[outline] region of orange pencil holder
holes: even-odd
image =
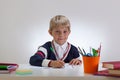
[[[87,56],[83,56],[83,63],[84,69],[84,73],[88,73],[92,74],[98,71],[98,68],[100,56],[91,57]]]

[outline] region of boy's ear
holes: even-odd
[[[70,35],[71,31],[71,29],[69,32]]]
[[[69,31],[69,35],[71,32],[72,31]]]
[[[49,30],[48,29],[48,33],[52,36],[52,32]]]

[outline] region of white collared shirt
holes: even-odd
[[[57,44],[54,40],[53,43],[55,47],[56,52],[58,53],[58,57],[61,58],[62,58],[66,51],[68,46],[67,42],[66,42],[62,45]]]

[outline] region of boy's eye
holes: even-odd
[[[67,31],[64,31],[64,33],[67,33]]]
[[[64,33],[65,34],[69,31],[61,31],[63,32],[59,31],[55,31],[56,34]]]
[[[57,33],[59,33],[59,31],[54,31]]]

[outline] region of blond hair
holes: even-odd
[[[53,17],[50,21],[49,31],[51,31],[55,28],[61,26],[63,26],[68,27],[68,28],[70,32],[70,22],[67,17],[66,17],[62,15],[57,15]]]

